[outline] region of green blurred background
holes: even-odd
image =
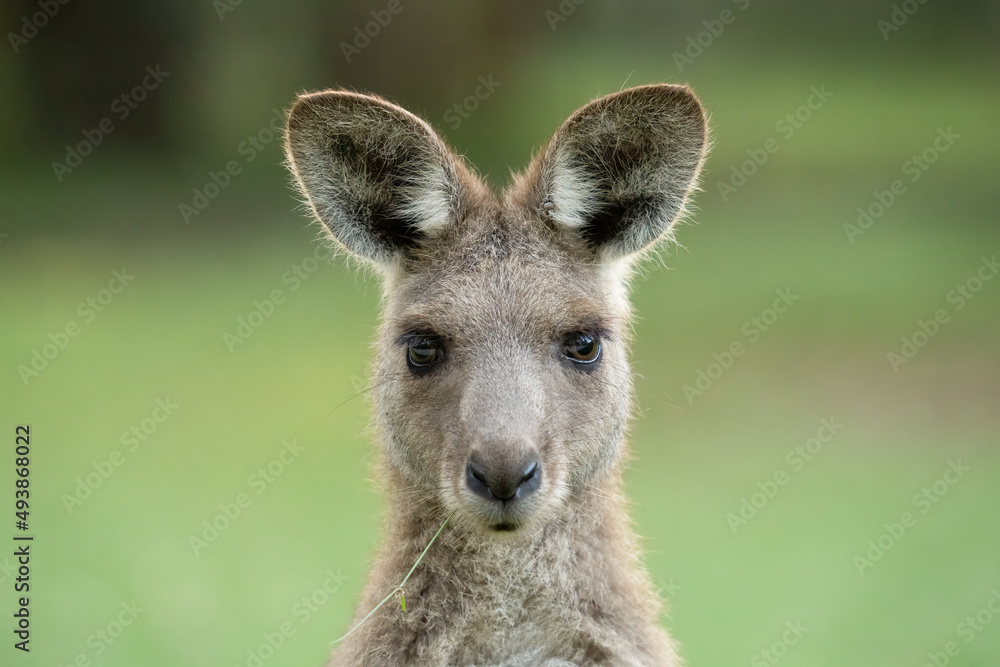
[[[988,262],[1000,249],[997,213],[1000,5],[983,1],[788,3],[752,1],[673,4],[627,2],[410,2],[354,52],[344,50],[390,3],[129,2],[71,3],[6,2],[0,12],[8,43],[0,61],[0,273],[4,452],[0,475],[7,539],[13,535],[13,430],[21,422],[32,427],[32,652],[12,649],[12,557],[0,557],[5,665],[320,665],[349,622],[378,537],[382,506],[372,478],[365,399],[348,400],[363,387],[380,290],[341,261],[313,263],[316,231],[296,208],[269,123],[300,91],[342,86],[379,93],[424,116],[499,189],[574,109],[599,95],[646,82],[690,82],[710,112],[714,142],[694,220],[677,231],[681,244],[649,264],[635,285],[637,413],[626,483],[652,575],[671,605],[670,626],[691,665],[926,665],[954,641],[948,664],[1000,666],[1000,617],[987,606],[1000,584],[1000,286]],[[239,345],[225,339],[276,289],[283,301]],[[807,461],[797,454],[827,419],[837,432]],[[67,151],[96,137],[101,141],[67,173]],[[240,170],[221,188],[205,187],[232,160]],[[781,646],[788,622],[809,629],[794,645]],[[799,298],[772,320],[777,289]],[[895,369],[887,354],[903,354],[904,337],[920,347]],[[266,646],[283,622],[295,631],[274,651]],[[212,521],[226,528],[200,546],[192,543]],[[122,268],[131,278],[119,294],[104,290]],[[858,207],[875,213],[894,200],[862,230]],[[208,204],[186,220],[179,205]],[[280,463],[286,440],[302,450]],[[730,362],[724,354],[736,341],[745,351]],[[482,76],[494,90],[473,100]],[[219,517],[242,498],[238,519]],[[936,161],[914,172],[911,157]]]

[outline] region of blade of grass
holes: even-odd
[[[353,627],[346,634],[330,643],[333,644],[338,643],[347,637],[370,618],[374,613],[397,593],[402,589],[425,555],[441,533],[456,511],[453,511],[445,520],[420,555],[402,582],[396,587],[374,608],[360,621]],[[403,609],[405,613],[405,602]]]

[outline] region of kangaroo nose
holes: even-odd
[[[511,501],[523,498],[538,490],[541,482],[541,469],[537,456],[533,454],[517,460],[507,461],[500,464],[488,464],[474,452],[467,462],[467,486],[476,494],[488,500]]]

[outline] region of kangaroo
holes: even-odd
[[[659,625],[661,605],[641,562],[622,489],[625,436],[631,409],[632,379],[627,356],[630,314],[628,283],[633,266],[659,241],[670,238],[696,183],[707,149],[706,116],[695,94],[685,86],[648,84],[603,97],[577,110],[503,192],[495,195],[425,121],[380,97],[337,89],[300,95],[289,113],[285,146],[288,165],[309,209],[338,247],[372,267],[381,280],[384,297],[371,383],[381,485],[389,501],[384,538],[357,610],[356,624],[399,584],[448,518],[405,587],[405,611],[397,600],[384,605],[335,648],[329,666],[675,666],[681,663],[674,643]]]

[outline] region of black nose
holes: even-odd
[[[489,500],[510,501],[523,498],[538,490],[541,482],[541,468],[537,457],[533,455],[520,460],[490,465],[472,453],[467,464],[467,486],[476,494]]]

